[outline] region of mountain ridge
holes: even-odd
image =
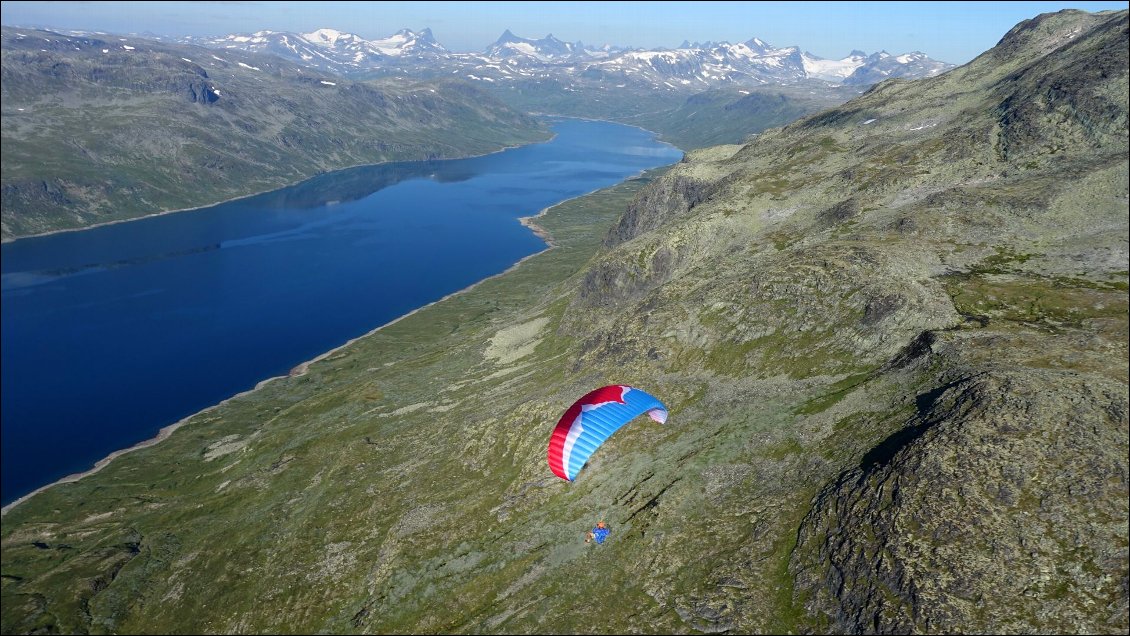
[[[683,80],[700,88],[713,88],[725,83],[752,84],[800,79],[817,79],[864,85],[889,77],[928,77],[952,68],[952,64],[934,61],[919,52],[895,57],[882,52],[868,56],[851,54],[840,60],[825,60],[808,53],[802,55],[797,47],[775,48],[756,37],[737,45],[726,42],[686,43],[675,50],[614,47],[588,48],[580,42],[568,43],[549,35],[537,40],[519,37],[507,28],[495,42],[487,46],[482,53],[451,53],[437,43],[428,52],[427,63],[446,62],[445,67],[500,81],[507,80],[506,74],[487,72],[502,61],[510,64],[511,72],[556,70],[562,73],[579,74],[591,67],[619,69],[632,68],[637,72],[659,73],[663,80]],[[388,71],[395,72],[397,64],[414,64],[413,55],[399,53],[397,61],[383,56],[357,56],[366,46],[363,38],[349,33],[350,46],[343,49],[334,60],[325,60],[319,68],[344,75],[379,70],[382,65],[389,65]],[[191,43],[220,48],[241,47],[254,38],[256,50],[268,50],[292,58],[298,55],[310,63],[314,58],[298,52],[293,45],[268,44],[266,38],[302,38],[302,34],[259,32],[254,37],[231,35],[218,38],[185,38]],[[639,65],[638,61],[669,58],[674,62],[658,67],[652,64]],[[680,66],[694,66],[695,72],[675,70]],[[823,66],[836,67],[832,73],[822,71]]]

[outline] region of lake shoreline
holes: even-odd
[[[237,393],[214,404],[209,405],[160,429],[155,436],[132,445],[112,452],[95,463],[90,469],[70,474],[38,488],[16,499],[0,508],[0,517],[6,515],[10,510],[52,487],[81,480],[100,471],[122,455],[153,446],[168,438],[177,430],[194,419],[213,411],[230,402],[258,391],[272,382],[304,375],[312,365],[337,354],[361,340],[435,305],[470,291],[484,283],[514,271],[530,259],[556,247],[556,242],[551,233],[538,223],[538,219],[544,216],[555,207],[602,190],[636,179],[654,168],[646,168],[625,177],[616,184],[596,188],[542,208],[537,214],[515,218],[518,222],[542,241],[546,247],[521,258],[502,271],[481,279],[386,322],[327,351],[294,366],[288,373],[269,377],[259,381],[251,388]]]
[[[424,159],[389,161],[377,163],[364,163],[343,167],[309,176],[297,182],[277,186],[273,188],[203,205],[155,212],[135,217],[106,221],[87,226],[72,228],[65,228],[16,237],[0,237],[0,244],[14,243],[21,240],[72,232],[78,232],[113,225],[173,214],[201,210],[255,197],[263,194],[297,186],[307,181],[327,174],[360,168],[381,166],[398,163],[411,163],[433,161],[455,161],[485,157],[529,145],[552,142],[558,135],[553,132],[547,139],[526,144],[511,144],[490,152],[431,160]]]
[[[488,281],[511,272],[529,259],[544,253],[555,246],[548,231],[531,220],[543,215],[550,209],[566,201],[562,201],[544,209],[534,216],[518,218],[518,221],[546,243],[546,248],[522,258],[502,272],[489,276],[404,314],[311,359],[298,364],[285,375],[272,376],[257,382],[253,388],[240,392],[204,408],[160,429],[155,436],[126,448],[115,451],[95,463],[91,469],[66,476],[33,491],[0,508],[0,517],[8,513],[10,509],[55,486],[75,482],[100,471],[117,458],[125,454],[153,446],[168,438],[177,430],[194,419],[221,407],[229,402],[251,394],[276,381],[304,375],[312,365],[338,353],[359,341],[435,305],[467,292]]]

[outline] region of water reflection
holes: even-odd
[[[288,209],[297,210],[317,208],[363,199],[383,189],[409,179],[427,179],[442,183],[451,183],[465,181],[475,176],[476,172],[465,160],[437,160],[433,161],[396,163],[372,166],[364,166],[323,174],[292,187],[251,197],[245,200],[248,206],[263,209]]]

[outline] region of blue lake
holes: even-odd
[[[559,202],[624,180],[640,171],[678,161],[683,153],[639,129],[605,122],[558,120],[553,141],[463,160],[386,164],[326,174],[293,187],[208,208],[11,242],[2,246],[2,401],[2,499],[4,504],[64,476],[88,469],[108,454],[154,436],[163,427],[247,389],[412,310],[501,271],[546,245],[516,220]]]

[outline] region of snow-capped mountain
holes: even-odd
[[[853,50],[848,56],[839,60],[829,60],[817,57],[807,52],[801,54],[803,65],[807,76],[835,83],[841,83],[867,63],[868,55],[861,51]]]
[[[449,52],[435,40],[430,28],[426,28],[416,33],[408,29],[402,29],[391,36],[383,39],[369,41],[386,55],[395,57],[404,56],[426,57],[431,56],[446,56]]]
[[[802,56],[807,76],[837,83],[860,85],[869,85],[894,77],[917,78],[934,76],[954,66],[931,59],[923,53],[914,52],[898,56],[893,56],[884,51],[869,55],[860,51],[852,51],[850,55],[840,60],[825,60],[805,52]]]
[[[587,65],[584,71],[587,76],[615,77],[632,83],[646,82],[671,88],[690,87],[700,89],[721,84],[757,84],[804,79],[806,75],[799,51],[796,47],[776,49],[755,38],[747,42],[735,44],[709,42],[702,44],[697,43],[672,50],[631,50]]]
[[[403,29],[384,39],[368,40],[354,34],[324,28],[308,33],[261,31],[251,34],[237,34],[216,38],[184,38],[186,42],[212,48],[225,48],[272,54],[310,66],[340,74],[371,69],[393,60],[408,59],[429,60],[448,56],[449,52],[435,40],[430,29],[426,28],[418,32]]]
[[[612,47],[588,48],[582,42],[569,43],[549,35],[537,40],[520,37],[507,30],[481,53],[452,53],[437,42],[428,28],[417,32],[405,29],[383,39],[368,40],[353,34],[326,28],[303,34],[263,31],[248,35],[186,39],[193,44],[274,54],[336,74],[399,74],[452,75],[495,85],[525,79],[552,79],[568,86],[578,82],[610,82],[612,86],[633,86],[655,90],[702,90],[727,85],[761,85],[815,79],[837,84],[868,85],[892,77],[916,78],[935,75],[953,67],[916,52],[895,56],[882,52],[869,55],[858,50],[839,60],[825,60],[794,47],[777,48],[757,38],[734,44],[726,42],[684,43],[678,48],[649,50]]]
[[[669,85],[715,85],[719,83],[771,83],[804,79],[817,79],[838,84],[868,85],[893,77],[919,78],[932,76],[953,68],[952,64],[936,61],[919,52],[895,56],[882,52],[870,55],[858,50],[839,60],[828,60],[801,51],[796,47],[776,48],[757,38],[736,44],[714,42],[686,44],[675,50],[641,51],[628,51],[589,66],[589,72],[599,68],[601,75],[613,74],[625,77],[647,77],[652,81]]]
[[[581,42],[569,43],[556,38],[551,33],[538,41],[519,37],[507,29],[498,40],[486,48],[485,55],[494,61],[511,60],[518,63],[529,62],[542,63],[571,61],[589,59],[593,57],[584,47]]]
[[[953,65],[934,60],[920,52],[914,52],[897,56],[893,56],[883,50],[868,57],[866,62],[842,82],[846,84],[867,85],[874,84],[892,77],[901,77],[911,79],[934,76],[949,70]]]

